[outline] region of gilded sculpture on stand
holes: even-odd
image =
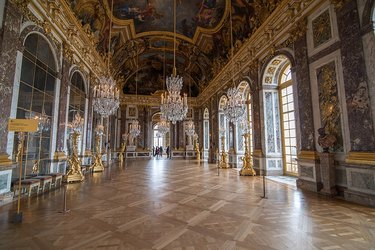
[[[198,140],[198,136],[195,132],[194,137],[195,144],[196,160],[199,161],[200,161],[200,153]]]
[[[229,168],[228,159],[228,155],[225,151],[225,138],[224,133],[221,133],[221,150],[219,164],[219,168]]]
[[[96,147],[94,159],[94,163],[92,166],[93,172],[100,172],[104,171],[104,168],[102,160],[101,143],[101,139],[103,134],[104,128],[104,126],[98,124],[95,130],[95,143]]]
[[[69,157],[68,162],[69,170],[64,177],[64,182],[79,182],[84,180],[84,178],[83,174],[81,170],[81,165],[80,161],[78,157],[78,140],[84,123],[84,119],[81,117],[79,113],[77,113],[74,117],[73,121],[72,122],[68,124],[68,127],[72,129],[72,135],[71,133],[72,143],[72,155]]]
[[[245,156],[241,157],[241,159],[243,162],[243,166],[241,170],[240,171],[240,175],[243,176],[255,176],[256,174],[255,170],[253,169],[252,160],[249,144],[250,135],[249,133],[245,133],[243,134],[245,141]]]
[[[124,133],[122,136],[123,142],[121,143],[121,147],[119,155],[120,166],[122,166],[125,156],[126,148],[126,142],[129,135]]]

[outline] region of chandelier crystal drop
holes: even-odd
[[[132,120],[130,124],[130,127],[129,132],[132,136],[134,138],[138,136],[139,136],[140,132],[140,125],[138,120]]]
[[[245,105],[243,105],[243,99],[241,94],[237,88],[229,88],[227,92],[227,96],[228,98],[226,103],[223,108],[224,113],[230,122],[234,123],[241,120],[241,119],[245,112]]]
[[[119,107],[120,102],[119,99],[119,91],[117,87],[116,86],[116,82],[111,78],[113,77],[106,77],[102,76],[100,79],[100,84],[94,87],[93,100],[93,106],[95,111],[104,117],[107,117],[113,114]]]
[[[186,135],[190,136],[194,136],[195,132],[195,126],[193,121],[191,120],[190,120],[186,122],[185,125],[185,131]]]

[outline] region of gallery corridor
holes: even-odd
[[[17,202],[0,207],[0,249],[299,249],[375,249],[375,209],[321,196],[315,193],[302,192],[294,187],[268,180],[266,181],[267,199],[262,199],[263,190],[262,177],[240,177],[235,169],[222,169],[218,172],[216,165],[204,164],[198,165],[196,161],[154,159],[146,160],[126,161],[125,166],[121,168],[115,163],[111,168],[112,172],[96,173],[87,177],[83,183],[69,184],[67,188],[67,206],[71,211],[65,214],[59,213],[63,207],[63,188],[41,195],[22,200],[23,224],[16,225],[9,222]]]

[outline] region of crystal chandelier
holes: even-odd
[[[186,122],[185,125],[185,131],[186,135],[190,136],[194,136],[195,132],[195,126],[193,121],[191,120],[190,120]]]
[[[166,120],[163,114],[161,117],[161,120],[157,123],[158,131],[159,132],[163,134],[166,134],[170,129],[170,125],[169,121]]]
[[[243,104],[243,99],[241,94],[237,88],[229,88],[227,92],[227,96],[228,98],[226,103],[223,109],[225,115],[228,119],[230,122],[234,123],[241,120],[242,117],[245,112],[245,108]]]
[[[100,78],[100,84],[94,87],[93,100],[93,106],[95,111],[104,117],[107,117],[113,114],[118,108],[120,103],[119,98],[119,91],[116,86],[116,82],[111,78],[113,77],[104,77],[104,76]]]
[[[130,124],[129,132],[132,136],[133,138],[137,137],[140,133],[140,125],[138,120],[132,120]]]
[[[108,44],[108,56],[107,63],[108,73],[108,77],[104,76],[100,77],[99,81],[99,85],[94,87],[93,100],[93,107],[95,111],[104,117],[108,117],[114,113],[119,107],[120,102],[119,99],[119,91],[117,87],[116,88],[116,83],[111,76],[110,71],[110,54],[111,42],[112,20],[112,16],[111,14],[109,35]],[[111,12],[113,12],[113,0],[112,1],[111,8]]]
[[[176,0],[174,0],[174,63],[172,75],[166,79],[166,82],[168,93],[162,94],[161,99],[161,104],[160,108],[162,113],[165,115],[166,119],[170,121],[175,125],[177,121],[181,121],[185,118],[188,111],[187,99],[187,95],[185,93],[182,97],[180,94],[183,85],[183,81],[181,76],[177,75],[176,64]]]
[[[234,72],[234,65],[233,58],[234,60],[233,51],[234,51],[233,46],[233,39],[232,16],[231,5],[230,7],[230,29],[231,51],[231,56],[232,76],[233,88],[229,88],[227,92],[227,97],[228,99],[223,109],[224,109],[224,113],[230,122],[234,123],[240,120],[244,113],[245,113],[245,109],[243,97],[239,91],[235,86],[234,81],[233,70]]]

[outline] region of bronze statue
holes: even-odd
[[[335,136],[331,134],[326,134],[325,130],[325,126],[323,127],[318,129],[319,136],[318,139],[318,144],[323,148],[323,152],[328,153],[330,148],[334,146],[337,140]]]

